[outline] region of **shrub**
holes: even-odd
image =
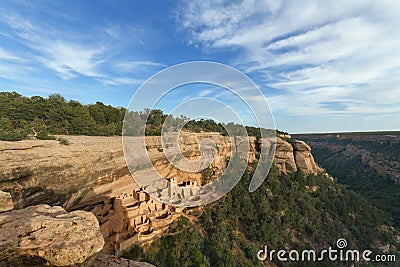
[[[58,139],[59,143],[63,145],[69,145],[69,141],[66,139],[61,137],[59,138]]]
[[[19,131],[13,131],[9,132],[0,132],[0,140],[7,141],[18,141],[22,140],[26,138],[26,135],[22,133]]]
[[[26,133],[21,129],[16,127],[13,123],[13,121],[6,117],[0,117],[0,140],[11,141],[18,141],[26,138]]]
[[[36,137],[37,139],[42,140],[53,140],[57,139],[55,137],[44,132],[41,132],[37,134]]]

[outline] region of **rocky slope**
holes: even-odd
[[[41,203],[63,205],[68,210],[84,209],[93,213],[99,219],[101,232],[106,243],[102,251],[112,254],[128,248],[134,244],[148,244],[168,230],[168,225],[181,215],[190,216],[202,210],[192,210],[190,214],[185,210],[160,203],[152,199],[135,184],[127,168],[122,150],[121,137],[64,136],[71,144],[66,146],[54,141],[29,140],[17,142],[0,142],[0,160],[3,164],[0,168],[0,189],[11,192],[15,206],[19,208]],[[216,133],[187,134],[180,136],[184,156],[190,160],[196,159],[200,156],[199,143],[206,138],[212,140],[217,147],[211,166],[211,179],[216,179],[225,169],[232,150],[244,144],[235,138],[235,144],[231,143],[229,138]],[[324,171],[314,162],[310,147],[306,143],[299,141],[289,142],[281,138],[277,138],[274,162],[281,172],[287,173],[299,170],[306,174],[315,173]],[[179,170],[170,165],[162,152],[161,139],[157,137],[146,137],[147,152],[158,172],[164,177],[174,179],[175,184],[202,184],[204,176],[202,172],[192,173]],[[271,141],[250,138],[249,162],[256,160],[259,147]]]

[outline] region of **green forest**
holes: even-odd
[[[389,252],[398,255],[399,245],[395,239],[395,229],[388,226],[393,224],[388,214],[372,205],[358,194],[331,180],[322,174],[305,177],[300,171],[293,174],[280,174],[275,166],[264,183],[253,194],[247,191],[254,166],[249,166],[242,179],[231,192],[218,201],[206,207],[195,223],[191,223],[184,217],[171,225],[169,234],[163,237],[149,248],[144,250],[137,246],[126,252],[122,256],[137,260],[143,260],[159,266],[263,266],[256,256],[259,249],[266,245],[272,249],[313,249],[319,251],[330,246],[334,247],[338,238],[345,238],[351,249],[370,249],[375,253],[383,253],[379,247],[385,244],[395,245]],[[289,262],[283,263],[274,258],[275,266],[344,266],[339,262]],[[364,263],[356,266],[373,266]]]
[[[29,136],[34,136],[39,139],[48,139],[55,134],[88,135],[117,135],[121,133],[122,123],[125,113],[125,109],[105,105],[100,102],[93,104],[85,105],[73,100],[67,102],[61,95],[57,94],[50,95],[47,99],[39,96],[26,97],[14,92],[0,92],[0,139],[13,141],[25,139]]]
[[[26,97],[14,92],[0,92],[0,140],[15,141],[28,138],[45,139],[54,139],[53,135],[79,135],[102,136],[121,135],[124,119],[127,109],[120,107],[115,107],[98,102],[86,105],[74,100],[66,101],[64,97],[59,94],[53,94],[46,98],[38,96]],[[161,135],[162,126],[168,115],[157,109],[152,110],[146,109],[143,111],[130,111],[127,115],[127,120],[136,124],[126,127],[126,135],[135,135],[142,134],[142,129],[145,129],[145,135]],[[225,136],[227,133],[226,129],[233,129],[233,131],[242,127],[231,122],[226,124],[216,122],[210,119],[191,120],[183,115],[178,118],[173,118],[176,124],[182,124],[186,130],[196,132],[204,131],[219,132]],[[260,128],[246,126],[247,135],[261,137]]]
[[[360,194],[373,204],[378,207],[386,211],[393,219],[397,227],[400,227],[400,202],[398,201],[400,198],[400,186],[395,184],[390,178],[381,176],[372,168],[362,163],[361,156],[352,157],[346,156],[342,153],[334,153],[326,149],[315,147],[313,149],[313,153],[317,161],[325,167],[329,173],[338,177],[338,181],[346,186],[350,189]],[[383,153],[387,157],[391,157],[391,159],[399,161],[399,144],[395,145],[391,144],[382,144],[378,145],[374,143],[364,142],[364,148],[368,148],[375,153]]]

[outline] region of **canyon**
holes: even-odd
[[[336,157],[341,156],[345,158],[361,157],[361,164],[374,170],[375,170],[378,175],[385,178],[387,177],[397,184],[400,184],[400,165],[398,152],[400,147],[400,132],[387,133],[381,132],[383,133],[348,133],[326,134],[312,134],[296,135],[296,137],[307,141],[308,144],[321,151],[325,151],[330,154],[330,157]]]
[[[20,209],[39,204],[59,205],[68,211],[84,210],[93,213],[99,222],[100,230],[105,242],[102,253],[117,255],[135,245],[148,246],[157,238],[168,232],[168,226],[180,216],[184,216],[193,221],[202,211],[202,207],[187,209],[174,205],[162,203],[149,196],[134,180],[125,162],[121,137],[61,136],[69,141],[69,145],[63,145],[53,140],[27,140],[15,142],[0,141],[0,190],[10,192],[15,208]],[[213,145],[209,148],[212,161],[207,174],[208,182],[216,180],[225,171],[233,151],[239,151],[243,145],[249,146],[248,162],[257,161],[262,146],[275,147],[274,163],[282,173],[290,173],[300,171],[306,174],[325,172],[315,163],[310,147],[304,142],[283,136],[268,140],[250,137],[247,144],[240,138],[231,139],[218,133],[193,133],[183,132],[179,138],[182,154],[189,160],[197,160],[202,154],[199,144],[206,139],[212,141]],[[146,140],[146,150],[152,164],[159,174],[177,186],[181,194],[175,194],[181,200],[192,195],[193,191],[205,182],[205,171],[192,172],[180,170],[172,165],[164,155],[160,137],[148,136]],[[143,166],[140,174],[145,176],[147,166]]]

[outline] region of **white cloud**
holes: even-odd
[[[202,91],[198,92],[197,97],[204,97],[214,92],[214,90],[208,89],[203,89],[205,90],[200,90]]]
[[[56,23],[48,25],[41,17],[35,16],[35,12],[31,9],[30,16],[24,16],[18,10],[6,10],[0,6],[1,17],[0,15],[0,35],[22,47],[18,50],[10,48],[6,50],[0,48],[0,62],[13,60],[13,64],[7,63],[6,69],[19,68],[24,69],[20,65],[14,64],[17,59],[24,58],[27,65],[34,66],[40,69],[48,68],[42,72],[46,74],[50,70],[63,79],[72,79],[84,76],[100,82],[104,85],[122,86],[140,83],[143,79],[144,73],[152,71],[157,68],[166,66],[160,63],[144,60],[132,60],[132,55],[128,58],[122,57],[117,53],[125,51],[120,47],[131,43],[126,37],[126,28],[122,28],[117,24],[110,23],[91,25],[73,27],[68,24],[79,23],[76,19],[60,13],[52,14],[59,16],[56,21],[60,20],[60,26]],[[129,36],[132,40],[136,38],[131,32],[136,33],[129,27]]]
[[[38,56],[39,61],[40,61],[49,68],[54,70],[60,74],[64,78],[71,78],[79,74],[92,77],[98,77],[103,76],[97,70],[98,65],[104,61],[103,49],[99,48],[87,48],[79,45],[61,41],[57,41],[54,43],[47,43],[43,44],[41,51],[44,55]]]
[[[166,65],[161,63],[149,61],[126,61],[122,62],[119,62],[114,64],[114,66],[117,70],[125,73],[129,72],[133,72],[137,70],[138,69],[159,68],[163,67],[162,68],[166,67]]]
[[[391,105],[400,104],[399,80],[400,60],[400,30],[400,9],[397,1],[318,1],[314,0],[298,1],[246,1],[189,1],[182,9],[181,24],[189,31],[192,42],[203,44],[204,49],[239,48],[241,52],[231,63],[248,73],[257,74],[262,77],[264,85],[282,90],[280,95],[269,98],[273,109],[296,116],[317,114],[358,113],[370,114],[375,113],[400,112]]]
[[[36,70],[27,64],[28,61],[25,58],[21,56],[6,50],[0,47],[0,78],[11,80],[9,79],[16,79],[23,76],[24,77],[28,77],[26,76],[30,73],[34,73],[35,71]]]
[[[5,50],[0,47],[0,60],[4,60],[15,61],[13,60],[20,61],[21,59],[21,58],[17,56],[12,54],[9,52]]]
[[[97,69],[98,64],[105,59],[104,48],[98,45],[94,45],[90,43],[84,43],[75,33],[66,34],[56,28],[50,27],[45,28],[43,25],[32,23],[17,13],[9,11],[6,16],[2,17],[0,20],[12,30],[9,36],[31,51],[31,60],[35,59],[43,65],[59,74],[63,78],[71,78],[77,76],[78,74],[88,76],[99,76]]]
[[[106,85],[118,86],[121,85],[131,85],[129,86],[135,85],[139,85],[143,83],[144,81],[145,80],[126,77],[109,77],[107,78],[103,78],[97,79],[101,82]]]

